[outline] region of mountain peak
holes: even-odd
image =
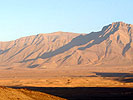
[[[58,32],[45,33],[41,33],[37,35],[42,35],[53,36],[51,35],[56,36],[60,36],[65,35],[63,36],[70,35],[76,35],[85,34],[83,33],[77,33],[69,32],[57,31]]]
[[[117,25],[120,24],[118,25],[127,24],[125,22],[120,21],[118,22],[113,22],[112,25]]]
[[[122,27],[129,27],[130,26],[131,28],[132,24],[128,24],[124,22],[120,21],[121,22],[114,22],[110,25],[114,26],[118,26],[119,28]]]
[[[73,33],[73,32],[63,32],[63,31],[57,31],[57,32],[53,32],[48,35],[74,35],[74,34],[78,34],[78,33]],[[79,33],[80,34],[80,33]]]
[[[116,30],[124,28],[124,29],[127,28],[132,27],[132,24],[128,24],[124,22],[120,21],[121,22],[113,22],[113,23],[103,27],[102,31],[107,31],[113,29],[111,30]]]
[[[56,32],[51,33],[54,34],[65,34],[69,32],[58,31]]]

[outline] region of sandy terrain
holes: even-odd
[[[132,95],[133,95],[133,71],[132,70],[133,69],[133,66],[112,66],[111,68],[110,66],[101,66],[100,68],[99,66],[91,66],[91,67],[83,66],[74,66],[74,67],[69,67],[57,68],[56,69],[30,69],[31,70],[23,69],[23,70],[17,69],[16,70],[8,69],[8,70],[0,70],[0,86],[7,86],[11,88],[16,88],[14,89],[13,90],[11,89],[11,91],[7,90],[8,92],[4,94],[4,97],[7,93],[9,93],[9,97],[12,97],[10,95],[13,95],[12,93],[12,91],[17,91],[17,92],[13,92],[14,94],[15,95],[17,94],[18,96],[13,96],[17,98],[19,96],[20,100],[23,100],[21,97],[22,96],[23,98],[29,98],[35,95],[41,95],[41,97],[40,100],[47,100],[47,99],[41,99],[46,96],[40,93],[47,93],[56,96],[70,100],[76,100],[79,99],[80,100],[92,100],[92,99],[99,100],[100,97],[102,100],[106,100],[110,98],[112,98],[111,100],[118,100],[116,98],[125,99],[126,100],[127,98],[132,98]],[[25,91],[25,89],[23,88],[33,90],[33,95],[28,91]],[[36,92],[34,93],[34,91],[40,91],[39,93],[36,94]],[[6,99],[6,100],[17,100],[17,99]],[[36,100],[36,99],[27,99],[27,100]],[[21,93],[21,96],[19,96],[18,92]],[[48,98],[48,100],[53,100],[53,98],[51,99]],[[5,100],[5,98],[0,100]],[[2,90],[3,93],[5,90]],[[57,99],[57,100],[60,100],[60,99]],[[38,98],[37,100],[39,100]],[[17,87],[17,90],[16,90]],[[26,94],[26,96],[25,95]],[[27,96],[28,95],[28,97]],[[47,96],[46,97],[47,98]]]
[[[123,66],[119,67],[120,66],[108,67],[85,67],[87,66],[81,67],[83,68],[77,66],[77,67],[66,68],[50,69],[41,69],[23,70],[19,71],[15,70],[0,70],[0,85],[3,86],[26,86],[45,87],[133,87],[133,74],[132,72],[133,66],[129,66],[127,67]]]
[[[79,77],[75,78],[65,77],[61,78],[63,77],[60,77],[56,78],[52,78],[36,79],[14,79],[0,80],[0,85],[3,86],[25,86],[40,87],[133,87],[133,83],[130,83],[120,82],[116,80],[111,80],[111,78],[94,77]]]

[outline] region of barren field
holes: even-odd
[[[52,69],[34,69],[26,70],[28,69],[19,70],[21,69],[11,70],[0,70],[0,86],[4,86],[17,89],[22,89],[24,88],[36,91],[38,91],[46,93],[60,97],[71,100],[76,99],[74,100],[80,99],[84,99],[88,100],[88,98],[92,99],[95,98],[99,99],[100,98],[105,99],[109,98],[113,98],[113,100],[116,98],[121,98],[126,97],[124,98],[129,98],[132,96],[133,92],[133,74],[132,72],[133,66],[129,66],[127,67],[123,66],[119,67],[119,66],[110,67],[100,66],[102,67],[97,66],[93,67],[94,66],[90,67],[83,66],[82,69],[80,65],[80,67],[76,66],[77,67],[68,67]]]
[[[39,69],[21,70],[17,70],[19,69],[13,70],[0,70],[0,85],[3,86],[26,86],[45,87],[133,87],[133,75],[132,71],[133,67],[131,66],[126,67],[124,66],[120,67],[116,66],[112,67],[103,67],[105,66],[99,67],[85,67],[87,66],[81,67],[83,68],[76,66],[78,67],[73,67],[69,68],[69,67],[64,68],[48,69]]]

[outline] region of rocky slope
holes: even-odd
[[[65,99],[58,97],[43,93],[35,91],[31,91],[26,89],[15,89],[3,87],[0,87],[0,100],[65,100]]]
[[[97,32],[93,32],[88,34],[80,34],[65,32],[58,32],[46,34],[40,34],[33,36],[25,37],[18,39],[14,41],[4,42],[0,42],[0,64],[1,68],[47,68],[63,66],[87,65],[133,65],[133,25],[124,23],[125,22],[116,22],[109,25],[103,27],[101,31]]]

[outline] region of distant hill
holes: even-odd
[[[133,25],[124,23],[125,22],[115,22],[113,23],[103,27],[101,31],[97,32],[92,32],[88,34],[81,34],[66,32],[57,32],[45,34],[40,34],[32,36],[24,37],[13,41],[5,42],[0,42],[0,67],[1,69],[8,68],[54,68],[62,66],[67,66],[88,65],[88,66],[95,65],[133,65]]]

